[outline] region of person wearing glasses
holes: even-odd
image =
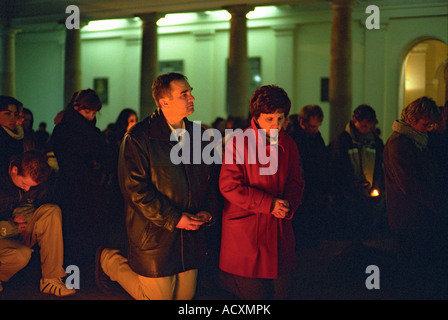
[[[432,131],[441,118],[440,110],[433,100],[424,96],[412,102],[403,109],[400,120],[395,120],[392,126],[393,132],[385,144],[384,159],[388,223],[392,231],[396,234],[398,247],[398,269],[395,274],[401,280],[397,283],[404,298],[437,298],[439,294],[444,294],[446,290],[445,272],[440,272],[440,278],[436,271],[444,271],[446,262],[446,253],[444,249],[446,241],[446,213],[448,205],[446,197],[441,191],[440,171],[433,150],[429,145],[428,132]]]

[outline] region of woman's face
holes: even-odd
[[[73,108],[85,118],[90,121],[92,121],[94,119],[97,112],[98,111],[87,109],[81,109],[80,107],[76,106]]]
[[[266,130],[267,137],[268,136],[270,136],[270,130],[273,129],[280,131],[285,121],[285,116],[284,112],[279,112],[279,110],[277,110],[273,113],[261,113],[257,120],[257,122],[260,128]]]
[[[137,116],[135,114],[131,114],[128,119],[128,123],[127,130],[128,130],[137,123]]]
[[[9,104],[7,110],[0,111],[0,125],[1,125],[10,129],[13,130],[16,128],[16,124],[19,114],[19,113],[16,106],[12,104]]]

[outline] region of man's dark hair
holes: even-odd
[[[160,99],[166,96],[170,96],[171,92],[171,82],[176,80],[183,81],[188,81],[187,77],[182,74],[174,72],[170,72],[172,73],[166,73],[159,76],[155,80],[152,85],[152,95],[154,99],[157,106],[160,107],[159,104],[159,99]]]
[[[285,117],[287,117],[289,113],[291,106],[291,102],[285,90],[275,85],[266,85],[257,89],[253,94],[250,100],[250,115],[257,120],[261,113],[265,113],[268,114],[273,113],[277,110],[284,113]]]
[[[355,120],[360,121],[366,120],[371,123],[375,122],[377,121],[376,114],[375,110],[370,106],[366,104],[361,104],[363,105],[360,105],[354,110],[353,115],[353,119],[357,119]]]
[[[23,176],[31,176],[32,180],[39,184],[45,182],[51,174],[52,170],[47,161],[47,156],[43,153],[39,151],[34,150],[30,150],[13,156],[10,163],[10,167],[15,166],[18,168],[18,175]]]
[[[427,119],[436,122],[440,121],[442,119],[442,115],[435,101],[428,97],[424,96],[417,99],[412,102],[404,108],[401,114],[401,120],[409,124],[413,122],[417,122],[421,119]]]
[[[318,105],[306,105],[299,111],[298,115],[298,119],[302,119],[308,122],[310,118],[313,117],[317,118],[319,121],[323,121],[324,115],[322,110],[320,106]]]

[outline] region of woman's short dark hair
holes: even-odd
[[[21,102],[14,98],[10,96],[2,95],[0,95],[0,111],[3,111],[8,110],[8,106],[11,105],[15,105],[18,111],[22,109],[23,109],[23,105]]]
[[[86,109],[95,111],[99,111],[102,107],[102,103],[98,95],[95,90],[89,89],[84,89],[86,90],[81,90],[76,92],[72,95],[71,99],[68,105],[69,108],[79,107],[79,109]]]
[[[257,120],[261,113],[266,113],[268,114],[273,113],[277,110],[280,110],[280,112],[284,112],[285,117],[287,117],[289,113],[291,106],[291,102],[285,90],[275,85],[265,85],[257,89],[253,94],[250,100],[250,115]]]
[[[176,80],[183,81],[188,81],[187,77],[182,74],[174,72],[169,72],[171,73],[166,73],[159,76],[155,80],[152,85],[152,95],[154,99],[157,106],[160,107],[159,104],[159,99],[160,99],[166,96],[169,96],[171,92],[171,82]]]
[[[10,167],[15,166],[18,168],[18,175],[23,176],[29,176],[37,183],[41,183],[46,181],[51,174],[52,170],[47,161],[47,156],[42,152],[35,150],[30,150],[13,156],[10,163]]]

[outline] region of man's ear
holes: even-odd
[[[162,107],[166,107],[168,105],[167,100],[166,98],[160,98],[159,101],[160,106]]]
[[[11,173],[17,175],[18,175],[18,167],[13,165],[11,168]]]

